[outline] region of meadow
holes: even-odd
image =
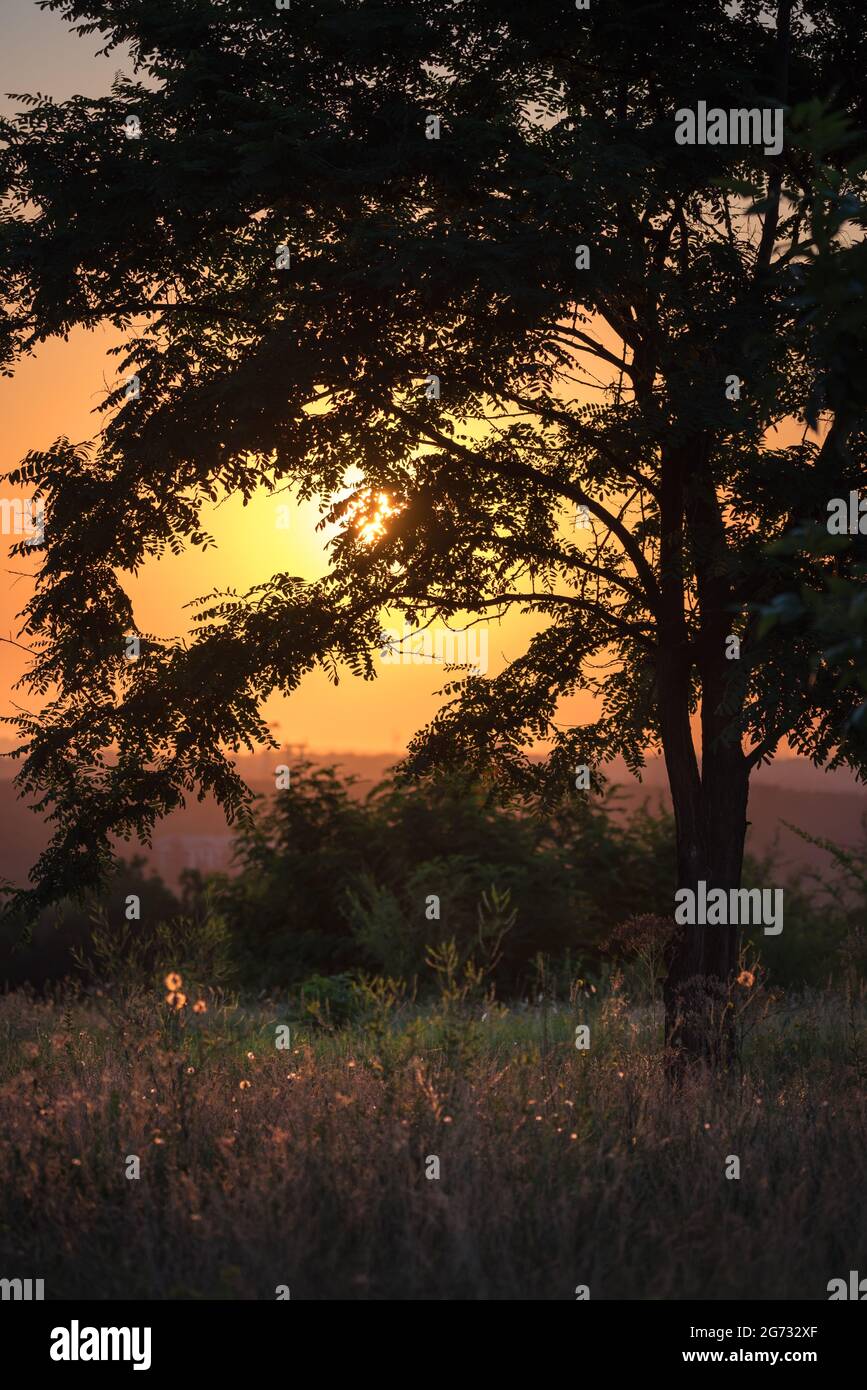
[[[531,997],[499,1004],[483,977],[457,973],[442,952],[432,961],[436,989],[422,1000],[404,983],[382,977],[332,981],[281,997],[244,998],[167,968],[151,985],[67,983],[41,994],[17,989],[0,998],[0,1259],[3,1274],[44,1278],[50,1299],[576,1299],[586,1289],[591,1299],[827,1299],[827,1281],[859,1266],[867,1220],[867,1004],[863,987],[775,992],[747,970],[737,993],[739,1064],[722,1077],[696,1072],[673,1088],[663,1072],[661,1012],[652,981],[637,966],[563,984],[541,970]],[[578,1026],[589,1027],[589,1048],[575,1047]],[[740,1159],[740,1178],[725,1177],[732,1155]]]

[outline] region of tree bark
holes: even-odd
[[[741,885],[750,768],[741,746],[740,725],[747,687],[740,658],[729,660],[725,648],[735,616],[727,564],[725,525],[708,467],[712,440],[704,435],[663,456],[661,560],[662,593],[657,664],[660,729],[675,817],[677,854],[677,887],[698,891],[698,882],[727,891]],[[677,1075],[691,1059],[716,1067],[729,1065],[734,1055],[734,1037],[731,989],[739,958],[740,927],[698,924],[682,927],[675,939],[664,990],[666,1047],[670,1066]],[[684,615],[683,565],[688,554],[695,575],[699,614],[699,636],[690,643]],[[694,671],[700,683],[702,751],[700,771],[693,742],[691,715]]]
[[[674,943],[663,994],[665,1009],[665,1042],[670,1069],[678,1076],[689,1062],[700,1062],[716,1069],[728,1067],[734,1059],[734,1021],[730,995],[739,959],[740,929],[737,925],[696,924],[680,927]],[[696,890],[701,879],[708,888],[740,888],[743,861],[748,791],[748,772],[729,759],[727,767],[704,767],[700,800],[698,840],[702,849],[696,858],[692,828],[683,829],[683,818],[675,811],[677,843],[677,887]]]

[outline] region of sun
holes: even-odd
[[[395,506],[387,493],[370,491],[357,497],[350,510],[350,518],[359,538],[365,545],[371,545],[386,533],[388,519],[398,514],[400,509]]]

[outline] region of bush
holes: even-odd
[[[232,933],[242,981],[251,987],[284,988],[313,974],[330,975],[360,968],[408,979],[423,971],[427,948],[453,939],[464,956],[475,938],[479,898],[492,885],[509,896],[517,918],[503,948],[495,982],[502,993],[522,990],[538,952],[557,958],[569,952],[598,959],[601,940],[618,921],[636,911],[669,909],[673,876],[671,819],[641,809],[621,816],[613,796],[602,802],[570,801],[545,816],[536,805],[517,810],[499,804],[488,789],[447,778],[409,787],[387,781],[362,800],[351,800],[351,780],[340,781],[334,769],[315,769],[301,762],[292,771],[292,790],[261,804],[250,825],[238,833],[238,878],[221,877],[216,896]],[[431,896],[439,899],[438,916],[429,906]]]
[[[0,983],[10,987],[26,982],[40,989],[55,981],[80,972],[81,963],[93,960],[93,923],[103,918],[119,934],[127,923],[126,912],[128,896],[135,895],[139,899],[141,911],[135,930],[139,937],[146,939],[158,924],[170,921],[181,909],[178,899],[156,874],[146,872],[145,860],[138,857],[120,867],[101,896],[91,895],[81,903],[65,902],[43,912],[30,931],[13,919],[6,919],[0,927]]]

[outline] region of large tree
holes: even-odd
[[[525,609],[538,617],[538,635],[500,675],[466,673],[447,688],[447,704],[409,750],[415,775],[456,762],[554,797],[573,785],[575,766],[601,767],[617,754],[638,771],[649,747],[663,750],[677,825],[678,887],[740,884],[750,772],[784,741],[815,760],[864,762],[849,720],[858,696],[813,658],[810,630],[773,628],[758,641],[759,613],[791,579],[767,544],[826,511],[827,498],[848,492],[864,462],[863,413],[824,402],[821,437],[777,438],[774,426],[804,419],[818,349],[813,323],[795,306],[799,262],[810,252],[803,202],[819,196],[828,171],[792,115],[821,100],[863,130],[865,37],[860,4],[845,0],[673,4],[543,0],[298,0],[285,10],[266,0],[48,0],[83,30],[131,47],[137,68],[104,99],[32,100],[0,129],[6,315],[1,346],[7,365],[48,337],[107,321],[126,331],[126,346],[97,440],[29,454],[15,475],[46,501],[43,559],[23,628],[35,654],[28,682],[46,705],[21,721],[21,786],[54,820],[55,838],[35,869],[32,904],[96,883],[111,857],[112,836],[144,831],[191,792],[215,791],[231,816],[245,803],[232,751],[268,738],[260,706],[272,690],[291,691],[314,664],[375,676],[385,610],[417,623]],[[353,478],[353,494],[330,511],[339,528],[326,576],[316,584],[277,574],[250,593],[208,596],[191,642],[146,635],[138,661],[127,661],[126,635],[137,626],[122,578],[165,549],[207,544],[202,507],[224,493],[291,486],[328,504]],[[738,958],[738,928],[696,925],[680,933],[667,988],[667,1040],[686,1052],[707,1052]],[[786,144],[678,144],[676,112],[706,108],[785,110]],[[557,717],[564,696],[579,689],[599,696],[599,718],[570,728]],[[855,561],[799,555],[799,584],[821,588],[826,567]],[[384,493],[390,513],[374,532],[363,521]],[[542,766],[526,755],[533,740],[551,748]],[[126,400],[122,380],[134,371],[141,394]],[[590,528],[570,526],[584,508]]]

